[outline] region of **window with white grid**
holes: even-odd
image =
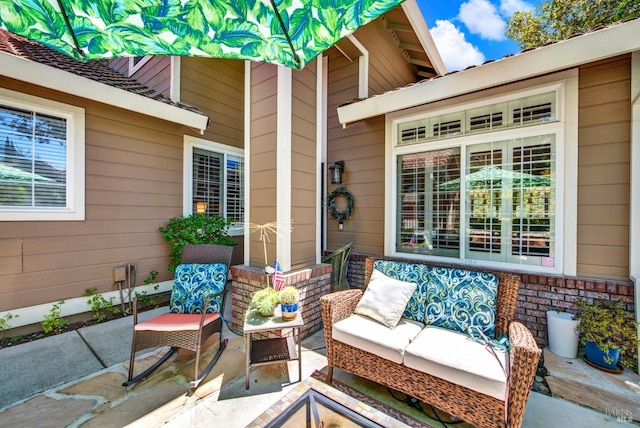
[[[189,166],[191,170],[191,188],[186,190],[190,193],[188,200],[190,214],[219,215],[230,219],[237,223],[242,223],[244,219],[245,202],[244,197],[244,159],[241,150],[231,147],[190,137],[186,138],[185,155],[191,158],[191,162]],[[230,231],[233,235],[241,232],[241,228],[237,227]]]
[[[3,89],[0,92],[0,220],[80,220],[84,218],[84,110],[79,108]]]
[[[434,115],[397,124],[397,139],[394,143],[395,181],[395,252],[428,257],[440,257],[480,262],[538,266],[542,269],[555,268],[557,250],[556,215],[561,201],[556,200],[556,153],[558,141],[563,132],[563,124],[556,120],[556,92],[549,91],[481,106],[477,103],[471,108]],[[432,150],[429,135],[434,139],[450,139]],[[482,130],[482,134],[472,135]]]

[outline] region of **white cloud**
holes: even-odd
[[[430,33],[445,64],[448,71],[453,71],[463,69],[469,66],[482,64],[485,60],[484,55],[474,46],[465,40],[465,35],[449,21],[445,20],[437,20],[435,27],[431,28]]]
[[[506,22],[500,15],[495,5],[486,0],[469,0],[468,2],[461,4],[459,11],[459,18],[465,25],[471,33],[480,35],[484,39],[500,41],[505,39]]]
[[[520,12],[532,10],[534,9],[534,6],[530,3],[526,1],[522,0],[501,0],[499,9],[504,16],[509,17],[513,15],[515,11],[520,11]]]

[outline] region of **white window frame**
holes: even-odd
[[[385,255],[465,265],[475,265],[490,268],[553,274],[575,274],[576,269],[577,221],[577,153],[578,119],[578,74],[576,69],[532,81],[526,88],[521,85],[509,85],[502,94],[470,102],[436,108],[429,106],[417,107],[407,112],[399,112],[386,115],[386,126],[385,175],[390,178],[385,184]],[[464,236],[460,236],[460,258],[415,254],[396,251],[397,214],[396,197],[398,181],[397,156],[411,153],[461,147],[461,175],[466,171],[466,146],[493,141],[499,141],[545,134],[556,134],[556,186],[554,267],[508,263],[466,258],[464,251]],[[406,145],[397,145],[399,123],[435,116],[544,93],[556,90],[556,121],[540,123],[477,134],[457,136],[445,139]],[[461,201],[461,213],[465,212],[465,196]]]
[[[85,219],[85,110],[82,108],[6,89],[0,87],[0,104],[21,109],[65,119],[67,124],[66,183],[66,207],[0,207],[0,221],[81,221]]]
[[[194,147],[224,155],[225,160],[224,164],[226,169],[226,162],[227,154],[245,159],[244,150],[234,147],[203,139],[186,135],[184,136],[183,163],[183,171],[184,175],[183,186],[183,215],[187,216],[193,214],[193,153]],[[233,225],[229,230],[229,235],[234,236],[239,236],[244,235],[244,224]],[[226,175],[225,173],[223,186],[226,186]],[[226,202],[221,205],[226,208]],[[246,195],[244,195],[245,203],[246,205]]]

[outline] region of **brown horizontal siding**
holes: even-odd
[[[410,82],[415,81],[416,77],[415,72],[408,60],[399,48],[397,43],[390,35],[386,29],[384,23],[380,18],[370,24],[360,28],[354,35],[360,42],[364,44],[369,54],[369,83],[370,95],[379,94],[395,88],[403,86]]]
[[[291,237],[291,269],[303,268],[315,264],[316,248],[316,209],[317,205],[316,194],[316,167],[317,163],[316,148],[316,70],[315,61],[302,71],[292,71],[292,83],[291,176],[291,218],[293,222]]]
[[[578,219],[577,272],[578,276],[616,280],[628,280],[628,257],[630,165],[630,57],[624,56],[580,67],[579,90],[579,145],[578,168]]]
[[[162,240],[158,227],[182,212],[182,143],[184,134],[195,134],[190,129],[136,113],[127,112],[98,103],[16,82],[2,81],[3,85],[11,89],[85,108],[86,142],[86,180],[85,221],[37,222],[0,222],[0,267],[0,307],[2,311],[67,299],[81,297],[88,288],[97,288],[99,292],[114,291],[113,267],[135,262],[137,268],[137,285],[141,285],[151,270],[158,270],[160,281],[172,278],[166,269],[168,262],[168,246]]]
[[[383,116],[352,124],[344,129],[338,120],[336,110],[339,106],[358,97],[358,61],[350,62],[335,49],[328,51],[329,61],[328,106],[328,143],[327,166],[332,165],[335,161],[345,160],[345,170],[343,177],[344,184],[354,197],[354,208],[351,219],[344,222],[344,230],[339,231],[338,222],[327,217],[327,250],[336,249],[349,242],[355,242],[354,251],[372,254],[383,254],[384,248],[385,125]],[[415,76],[407,60],[389,37],[381,23],[377,22],[372,25],[363,28],[355,34],[358,39],[369,51],[370,64],[369,71],[370,95],[387,91],[414,81]],[[331,191],[337,186],[329,185],[327,190]]]
[[[171,75],[171,58],[167,56],[157,56],[152,58],[137,70],[131,77],[136,79],[137,81],[150,88],[167,97],[170,97]],[[129,58],[116,58],[108,62],[108,66],[124,76],[129,76]]]
[[[220,59],[200,58],[181,58],[181,101],[196,107],[210,118],[211,123],[202,138],[235,147],[243,147],[244,141],[244,62]]]
[[[250,169],[248,173],[250,177],[250,221],[254,226],[277,221],[277,196],[276,175],[277,155],[276,151],[277,111],[276,93],[277,89],[277,67],[272,65],[259,63],[251,63],[251,87],[250,100],[251,104],[250,115],[251,119],[250,134],[251,141],[250,152]],[[263,268],[266,263],[273,263],[276,252],[276,236],[271,235],[266,243],[262,242],[260,231],[250,233],[249,242],[250,266]],[[267,249],[267,261],[265,259],[263,243]]]

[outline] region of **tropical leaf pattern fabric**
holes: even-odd
[[[425,314],[425,305],[427,294],[427,288],[429,281],[430,268],[426,265],[398,262],[383,260],[378,260],[374,262],[374,269],[378,270],[387,276],[402,281],[416,283],[417,285],[416,289],[409,300],[402,316],[415,321],[424,322]]]
[[[495,314],[497,302],[497,295],[498,279],[494,274],[441,267],[432,267],[430,272],[429,285],[427,289],[425,323],[453,330],[467,334],[470,326],[478,327],[487,337],[493,337],[495,332]]]
[[[273,0],[127,0],[62,0],[64,15],[55,0],[1,0],[0,5],[0,27],[38,42],[80,60],[152,55],[200,56],[249,60],[280,64],[299,69],[328,48],[357,29],[390,10],[405,0]],[[74,35],[69,30],[64,18],[65,14]],[[279,14],[283,25],[274,12],[273,4]],[[293,47],[292,52],[287,35]]]
[[[174,283],[170,300],[170,312],[175,313],[202,313],[205,297],[221,292],[224,288],[227,280],[227,266],[222,263],[214,263],[212,264],[181,264],[176,267]],[[219,295],[211,300],[207,308],[207,313],[221,312],[223,295]]]

